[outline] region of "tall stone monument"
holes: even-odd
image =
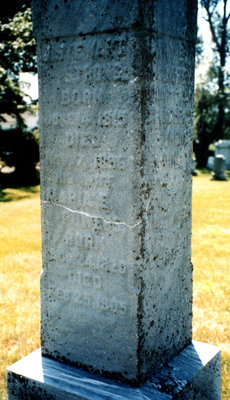
[[[144,399],[219,399],[219,350],[209,345],[192,344],[192,269],[190,257],[192,132],[192,112],[194,61],[194,47],[196,32],[196,0],[111,1],[105,0],[33,0],[35,34],[37,38],[40,98],[41,192],[42,216],[43,266],[41,278],[41,354],[35,353],[8,369],[9,399]]]

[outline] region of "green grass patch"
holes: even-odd
[[[0,317],[1,321],[0,334],[1,345],[0,362],[0,400],[7,400],[7,395],[5,377],[5,368],[40,346],[39,336],[40,332],[39,277],[41,269],[41,244],[39,187],[4,189],[0,190],[0,263],[1,267],[0,276]],[[222,351],[222,400],[228,400],[230,396],[230,309],[229,298],[230,279],[229,272],[230,248],[230,182],[210,181],[210,173],[200,174],[193,178],[193,217],[192,256],[194,267],[194,302],[193,335],[195,339],[219,346]]]

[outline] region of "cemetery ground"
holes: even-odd
[[[5,371],[8,366],[39,347],[39,329],[40,325],[39,302],[39,278],[41,267],[41,243],[39,186],[25,188],[12,188],[0,189],[0,322],[0,400],[6,400],[7,396],[5,376]],[[229,271],[230,263],[230,182],[210,181],[210,174],[200,174],[193,178],[193,214],[192,259],[194,266],[194,304],[193,337],[198,340],[219,346],[222,351],[222,400],[229,400],[230,392],[230,277]]]

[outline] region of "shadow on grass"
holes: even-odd
[[[210,176],[210,180],[212,176],[212,171],[206,168],[201,168],[203,169],[196,169],[197,175],[194,175],[198,177],[201,175],[205,175]],[[230,170],[225,170],[226,178],[227,176],[227,181],[230,180]],[[221,181],[219,182],[225,182],[223,181],[219,180]],[[218,183],[218,180],[214,180],[217,181]]]
[[[0,173],[0,202],[6,202],[15,201],[23,199],[30,198],[34,194],[39,193],[40,176],[38,171],[24,171],[20,171],[20,173],[13,172],[11,173]]]
[[[30,186],[16,186],[6,187],[0,186],[0,202],[8,202],[20,200],[25,199],[31,198],[31,194],[34,194],[39,193],[39,189],[40,190],[38,185],[32,185]]]

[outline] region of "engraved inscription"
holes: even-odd
[[[89,288],[102,289],[103,285],[102,278],[98,275],[94,273],[90,273],[89,271],[83,271],[75,270],[74,273],[72,272],[69,273],[68,278],[69,283],[83,287]]]
[[[111,38],[101,36],[101,40],[91,37],[89,42],[88,40],[86,46],[85,41],[85,37],[80,38],[80,37],[77,38],[63,39],[63,41],[55,42],[47,44],[47,43],[42,44],[42,52],[40,53],[40,57],[44,63],[62,63],[64,59],[68,59],[69,63],[74,64],[77,62],[81,62],[82,60],[89,61],[108,59],[115,60],[120,59],[126,56],[129,44],[129,42],[125,36],[122,38],[117,37]]]
[[[56,293],[55,293],[57,300],[64,302],[75,304],[93,309],[99,311],[115,314],[124,315],[128,315],[128,306],[127,302],[113,297],[109,298],[99,294],[95,294],[89,291],[85,292],[84,290],[78,289],[73,293],[68,290],[57,289]]]
[[[109,39],[105,37],[89,38],[67,38],[47,45],[42,72],[47,71],[47,84],[43,90],[49,90],[50,102],[41,106],[43,110],[40,121],[43,134],[40,147],[46,155],[42,160],[47,172],[44,177],[43,202],[55,203],[60,206],[56,211],[51,211],[51,206],[47,207],[50,219],[59,214],[59,224],[48,238],[55,252],[48,254],[49,260],[56,260],[54,270],[61,283],[58,289],[52,284],[47,291],[51,291],[51,298],[68,304],[73,307],[76,303],[79,310],[84,307],[109,315],[129,315],[127,293],[130,289],[129,279],[132,268],[126,250],[118,251],[124,241],[123,234],[111,224],[106,228],[104,221],[110,220],[119,223],[128,221],[132,208],[129,201],[129,188],[132,184],[131,177],[127,183],[127,174],[132,170],[135,160],[132,151],[134,135],[137,98],[136,85],[139,79],[134,76],[135,72],[127,64],[127,52],[130,42],[116,37]],[[89,214],[89,216],[76,215],[73,211],[70,215],[70,209]],[[128,193],[125,203],[130,205],[125,207],[122,202]],[[56,79],[57,85],[52,84]],[[132,217],[136,223],[135,215]],[[59,213],[62,206],[63,212]]]
[[[78,109],[78,112],[74,111],[66,112],[60,109],[60,111],[52,112],[52,114],[47,114],[47,118],[41,119],[41,123],[43,128],[45,129],[51,126],[66,127],[64,128],[72,129],[72,131],[77,132],[79,129],[92,127],[91,124],[92,124],[101,128],[114,127],[120,128],[127,126],[128,122],[130,126],[129,113],[125,110],[120,109],[105,111],[100,110],[93,118],[92,112],[87,108],[82,107]]]
[[[65,71],[64,79],[64,83],[68,85],[69,84],[73,84],[77,85],[81,83],[84,79],[85,84],[89,84],[92,81],[94,85],[105,81],[111,82],[111,75],[114,82],[127,83],[130,79],[130,72],[126,64],[120,62],[116,64],[111,64],[109,68],[101,63],[96,63],[82,66],[81,68],[78,63],[78,67],[74,66],[68,66]]]

